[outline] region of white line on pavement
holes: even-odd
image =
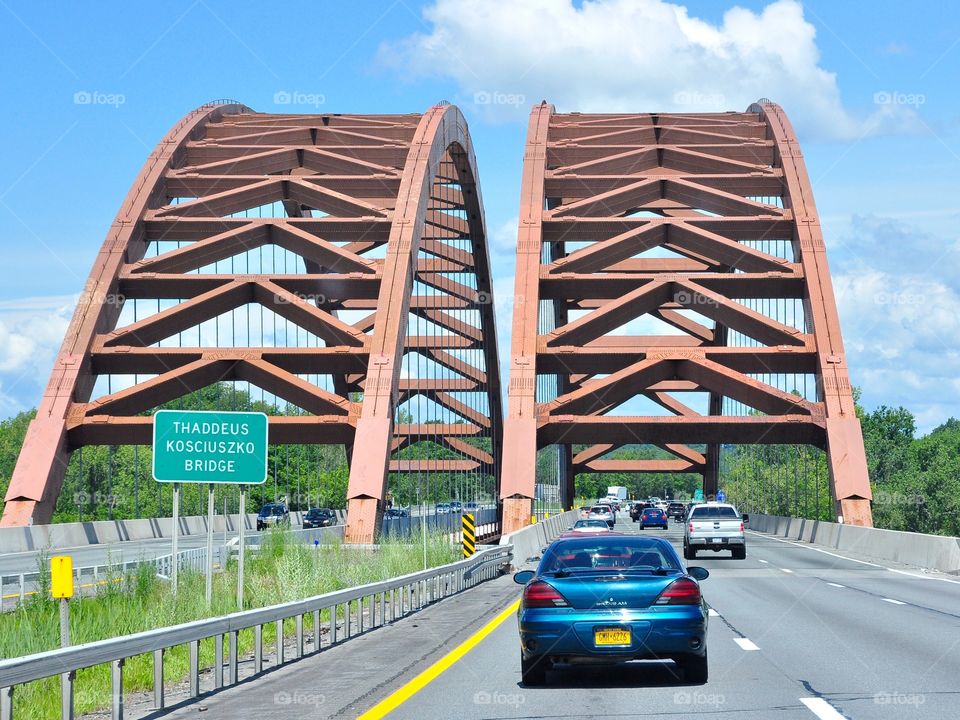
[[[960,580],[954,580],[946,578],[924,575],[892,568],[875,563],[857,559],[835,553],[819,548],[807,543],[801,543],[775,537],[767,534],[754,531],[747,531],[753,534],[771,540],[787,544],[825,554],[834,557],[878,568],[885,569],[891,572],[916,578],[930,580],[934,580],[956,584],[960,584]]]
[[[830,582],[827,583],[827,584],[834,587],[840,588],[844,588],[847,587],[841,584]]]
[[[757,560],[761,563],[768,564],[768,562],[767,560],[759,559]]]
[[[784,568],[780,568],[784,573],[793,574],[794,572],[793,570]]]
[[[893,599],[889,598],[882,598],[883,601],[893,604],[898,605],[905,605],[906,603]]]
[[[759,650],[759,647],[747,638],[734,638],[734,640],[743,650],[748,651],[754,651]]]
[[[804,704],[809,710],[821,720],[844,720],[844,717],[825,700],[821,698],[800,698],[800,702]]]
[[[709,607],[708,611],[708,615],[714,617],[716,617],[720,615],[715,609]]]

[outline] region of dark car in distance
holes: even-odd
[[[384,518],[388,520],[392,519],[396,519],[409,517],[409,513],[406,509],[400,508],[391,507],[385,511]]]
[[[683,520],[686,514],[686,505],[681,502],[670,502],[667,509],[667,515],[679,522]]]
[[[262,506],[257,516],[256,525],[257,531],[261,531],[267,528],[282,525],[289,525],[290,521],[289,513],[284,503],[269,503]]]
[[[302,526],[305,529],[335,526],[337,522],[336,514],[332,509],[326,508],[310,508],[304,516]]]

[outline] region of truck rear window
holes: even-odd
[[[717,507],[703,506],[692,509],[690,520],[705,519],[712,519],[723,518],[736,519],[738,515],[734,508],[721,506]]]

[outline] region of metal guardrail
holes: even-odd
[[[50,677],[61,676],[63,718],[73,718],[73,688],[76,671],[89,667],[109,663],[112,669],[112,719],[122,720],[124,713],[123,670],[126,659],[152,652],[154,665],[154,702],[156,710],[164,708],[163,664],[165,651],[177,645],[189,644],[189,692],[192,699],[200,696],[200,642],[213,637],[215,644],[214,684],[217,689],[238,683],[239,633],[250,628],[254,630],[253,674],[262,673],[264,662],[263,626],[271,623],[275,624],[276,642],[274,667],[285,663],[283,622],[295,618],[296,631],[293,660],[335,645],[363,632],[417,611],[431,603],[474,586],[500,574],[501,568],[512,560],[512,546],[485,547],[469,559],[387,580],[325,594],[302,600],[60,649],[0,661],[0,720],[14,720],[15,688],[19,685]],[[308,653],[304,637],[304,616],[312,614],[315,633]],[[330,610],[328,642],[324,646],[321,641],[321,612]],[[343,607],[343,638],[338,640],[338,616]],[[223,639],[226,635],[228,647],[225,664]],[[226,663],[226,680],[223,672]]]
[[[152,558],[104,563],[74,568],[74,577],[75,587],[83,594],[93,594],[99,588],[111,582],[118,582],[142,565],[153,565],[157,574],[169,577],[172,569],[172,553]],[[39,590],[41,583],[41,572],[33,572],[0,574],[0,611],[6,600],[12,600],[16,603],[22,603],[27,596],[35,594]],[[190,569],[204,573],[206,566],[206,547],[201,547],[182,550],[178,552],[180,570]],[[226,551],[222,546],[215,548],[214,561],[222,567]]]

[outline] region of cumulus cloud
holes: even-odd
[[[960,264],[956,238],[931,235],[898,220],[872,216],[854,216],[849,231],[833,249],[836,271],[834,282],[853,381],[864,388],[864,401],[871,407],[879,404],[903,405],[916,414],[920,431],[928,431],[951,416],[960,417],[960,385],[955,370],[960,362],[960,297]]]
[[[797,129],[808,137],[850,139],[866,134],[913,129],[919,124],[914,110],[902,103],[878,103],[879,109],[869,117],[855,117],[842,103],[835,74],[821,67],[815,26],[805,19],[802,5],[794,0],[776,0],[758,12],[735,6],[727,11],[718,25],[693,16],[685,6],[660,0],[596,0],[575,4],[570,0],[533,0],[519,4],[511,0],[484,0],[465,4],[457,0],[437,0],[423,11],[431,30],[380,47],[380,60],[410,78],[432,75],[452,77],[478,114],[524,116],[529,105],[545,97],[561,111],[608,112],[743,110],[760,97],[771,97],[787,109]]]
[[[77,296],[53,296],[47,297],[19,299],[0,302],[0,414],[4,415],[36,405],[49,376],[56,353],[63,340],[69,321],[77,300]]]

